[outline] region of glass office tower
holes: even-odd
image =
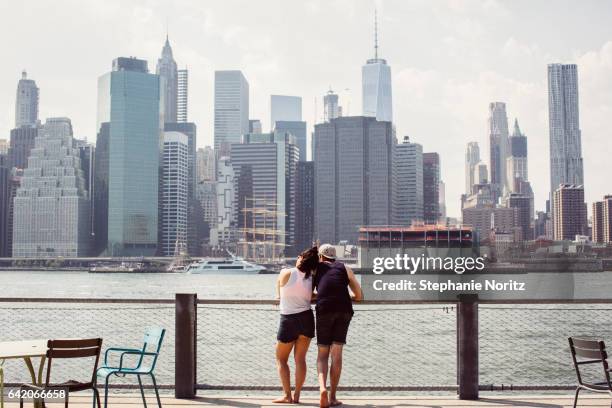
[[[149,256],[157,253],[159,205],[160,159],[163,123],[163,99],[160,95],[160,76],[148,73],[147,61],[131,58],[118,58],[113,63],[113,71],[99,78],[98,129],[105,123],[109,123],[108,188],[108,238],[106,251],[108,256]]]

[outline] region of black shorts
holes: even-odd
[[[303,312],[294,314],[284,315],[281,314],[279,327],[277,335],[277,341],[284,343],[290,343],[298,339],[300,335],[310,338],[315,338],[315,325],[313,311],[310,309]]]
[[[325,313],[317,313],[316,320],[317,344],[324,346],[330,346],[333,344],[346,344],[346,338],[353,313],[349,312],[327,312]]]

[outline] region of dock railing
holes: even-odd
[[[563,390],[575,388],[575,379],[567,342],[568,336],[592,336],[612,340],[612,328],[609,324],[612,308],[612,300],[532,301],[485,301],[467,296],[453,301],[420,301],[358,302],[350,329],[341,384],[343,390],[380,392],[417,391],[455,391],[461,399],[477,399],[479,392],[505,390]],[[103,346],[139,347],[145,327],[160,326],[167,328],[167,335],[158,364],[157,378],[162,388],[173,389],[177,398],[194,398],[198,390],[279,390],[274,355],[279,312],[275,300],[257,300],[198,299],[195,294],[177,294],[175,299],[146,299],[0,298],[0,341],[73,337],[103,337]],[[9,385],[28,381],[29,375],[22,361],[7,360],[4,365],[5,379]],[[307,391],[316,389],[316,345],[314,340],[308,355]],[[113,386],[123,388],[137,386],[128,379],[117,378],[112,381]],[[57,375],[63,374],[58,365]]]

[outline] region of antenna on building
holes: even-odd
[[[378,58],[378,38],[377,19],[377,10],[375,7],[374,31],[374,42],[375,60],[379,59]]]

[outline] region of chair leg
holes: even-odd
[[[108,404],[108,385],[110,374],[105,378],[105,391],[104,404],[104,408],[107,408]]]
[[[573,407],[574,408],[578,407],[577,406],[577,404],[579,393],[581,389],[580,387],[577,387],[575,394],[574,402]]]
[[[144,406],[145,408],[147,407],[146,400],[145,396],[142,382],[140,374],[137,374],[137,376],[141,393],[143,401]]]
[[[101,408],[100,397],[99,392],[96,386],[94,386],[93,390],[94,396],[92,408],[96,408],[96,404],[97,406],[97,408]]]
[[[162,408],[162,407],[159,394],[157,385],[155,377],[153,373],[150,373],[154,387],[155,392],[158,405],[158,408]]]

